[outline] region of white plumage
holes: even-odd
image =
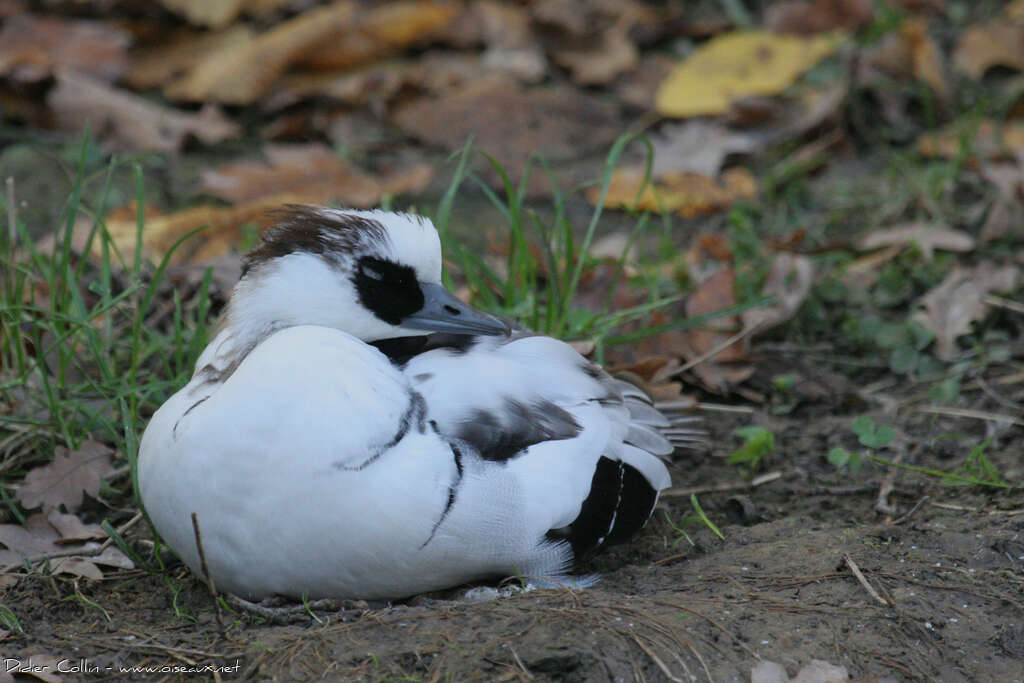
[[[627,538],[644,524],[670,477],[661,458],[673,448],[656,430],[669,424],[635,387],[613,379],[561,341],[520,331],[508,336],[504,324],[457,301],[440,287],[441,253],[436,231],[425,219],[401,214],[294,207],[248,258],[219,333],[199,358],[193,379],[158,410],[144,433],[139,456],[139,489],[147,512],[163,538],[197,574],[201,568],[190,515],[197,514],[210,575],[221,589],[248,598],[282,595],[317,597],[396,598],[485,578],[519,574],[542,584],[570,582],[573,562]]]

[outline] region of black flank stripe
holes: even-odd
[[[427,546],[433,539],[439,527],[443,523],[453,506],[456,499],[458,487],[461,483],[463,475],[462,454],[461,450],[453,443],[448,443],[452,451],[457,473],[455,480],[449,487],[449,495],[445,506],[439,518],[435,523],[428,538],[420,547],[421,550]]]
[[[425,402],[422,396],[416,392],[411,392],[409,404],[400,421],[399,427],[394,436],[390,441],[382,445],[371,448],[371,455],[357,466],[347,466],[341,461],[334,462],[333,467],[342,471],[360,471],[372,464],[386,452],[398,444],[406,436],[415,419],[417,426],[421,432],[426,430],[422,426],[424,418]]]
[[[640,471],[628,464],[623,463],[622,491],[613,526],[604,544],[609,546],[624,543],[645,526],[653,511],[657,498],[657,493]]]
[[[201,404],[209,398],[209,395],[200,399],[190,406],[175,423],[172,429],[172,438],[176,438],[176,431],[182,419],[189,415],[197,406]]]

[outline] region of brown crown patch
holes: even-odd
[[[386,230],[379,221],[360,216],[339,214],[311,205],[287,205],[271,213],[276,222],[275,226],[268,230],[259,244],[244,257],[242,267],[243,276],[251,269],[276,258],[293,253],[302,252],[328,256],[339,253],[351,253],[386,240]]]

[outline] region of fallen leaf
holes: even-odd
[[[20,565],[24,558],[32,558],[49,555],[62,554],[72,550],[92,553],[101,547],[99,543],[87,542],[78,547],[67,544],[61,544],[58,532],[54,528],[40,513],[28,517],[24,525],[8,524],[0,525],[0,543],[9,549],[0,551],[0,566]],[[50,569],[54,574],[65,573],[95,579],[103,579],[103,574],[97,565],[102,565],[128,569],[134,568],[132,561],[115,547],[111,546],[94,556],[70,556],[54,557],[49,560]]]
[[[445,33],[447,39],[457,45],[461,43],[458,34],[465,31],[467,23],[472,27],[467,36],[471,44],[482,42],[486,47],[481,58],[482,64],[490,69],[503,71],[523,83],[534,83],[544,78],[548,71],[547,60],[534,32],[527,9],[523,6],[492,0],[479,0],[468,5],[467,9],[460,17],[461,21],[452,22]]]
[[[983,165],[980,169],[981,175],[995,186],[998,192],[988,211],[980,236],[983,242],[1005,238],[1015,233],[1019,235],[1024,228],[1024,165],[1020,163],[991,163]]]
[[[836,51],[841,43],[841,34],[831,34],[808,38],[775,34],[762,31],[728,33],[715,37],[696,50],[688,59],[677,65],[660,86],[656,98],[656,107],[660,114],[676,117],[720,114],[726,112],[734,101],[752,95],[775,95],[788,87],[824,57]]]
[[[746,350],[747,340],[741,339],[720,349],[710,357],[697,363],[691,370],[706,388],[717,393],[726,393],[734,386],[744,381],[754,373],[755,369],[748,361]],[[732,267],[724,267],[700,284],[695,292],[686,300],[685,313],[688,318],[714,313],[737,304],[734,292],[735,276]],[[704,329],[685,330],[682,334],[683,343],[679,351],[687,361],[695,361],[719,347],[740,329],[740,320],[737,315],[715,319],[705,324]]]
[[[625,22],[620,22],[598,35],[597,40],[588,41],[585,47],[568,48],[556,50],[552,54],[554,61],[569,70],[574,81],[582,85],[602,85],[608,83],[621,74],[635,67],[639,61],[639,51],[628,35],[629,25]]]
[[[850,289],[867,290],[877,282],[881,274],[881,266],[899,255],[903,251],[904,244],[897,244],[860,257],[850,263],[844,268],[840,279],[843,285]]]
[[[735,131],[716,119],[698,118],[683,122],[666,124],[657,132],[649,135],[654,151],[652,174],[658,178],[670,171],[686,171],[713,177],[718,174],[728,155],[749,153],[761,147],[760,136],[746,131]]]
[[[918,222],[911,222],[871,232],[860,240],[856,247],[861,250],[868,250],[895,245],[907,246],[912,244],[918,247],[925,258],[930,261],[936,249],[947,251],[962,252],[972,251],[975,247],[975,239],[965,232],[934,224]]]
[[[806,299],[813,283],[814,269],[811,259],[806,256],[792,254],[788,252],[778,252],[773,259],[761,294],[776,296],[776,302],[772,305],[750,309],[742,313],[740,317],[745,328],[757,326],[758,335],[791,319]]]
[[[406,63],[376,63],[338,71],[307,72],[285,75],[279,82],[273,93],[263,100],[262,105],[266,110],[276,111],[313,97],[356,106],[371,102],[385,104],[407,83],[420,84],[415,76],[417,70],[414,65]]]
[[[988,313],[989,305],[984,302],[985,296],[993,292],[1009,292],[1015,290],[1021,270],[1011,265],[999,267],[990,262],[983,262],[971,268],[955,266],[940,285],[922,297],[918,302],[918,312],[914,314],[914,319],[936,335],[936,355],[941,359],[947,361],[955,359],[959,352],[956,342],[957,338],[970,332],[973,323],[982,320]]]
[[[925,134],[918,138],[916,147],[923,156],[952,159],[959,158],[965,149],[977,161],[1006,158],[1013,158],[1019,153],[1024,152],[1024,121],[1012,120],[1001,124],[989,119],[983,119],[974,127],[966,127],[955,122],[937,131]]]
[[[612,88],[621,100],[645,111],[653,109],[655,105],[656,95],[660,85],[676,65],[676,60],[666,55],[656,54],[641,55],[638,65],[624,73],[612,84]]]
[[[28,471],[18,492],[18,499],[27,510],[42,506],[46,509],[55,508],[62,505],[70,512],[76,511],[83,503],[83,494],[88,493],[93,499],[97,497],[104,477],[109,476],[113,471],[111,460],[112,450],[99,442],[85,441],[78,450],[72,451],[60,446],[56,447],[53,461],[49,464]]]
[[[928,84],[937,95],[944,98],[948,95],[949,87],[942,55],[935,42],[927,32],[927,26],[923,20],[916,18],[910,18],[903,21],[900,25],[899,31],[888,34],[878,45],[867,53],[865,63],[871,67],[899,78],[914,78]]]
[[[192,24],[217,28],[222,28],[230,24],[238,17],[247,1],[245,0],[160,0],[161,4],[168,9],[184,17]]]
[[[460,149],[472,135],[475,146],[493,156],[513,179],[520,175],[530,154],[536,151],[550,161],[570,160],[607,147],[620,131],[620,124],[614,108],[601,100],[569,85],[550,87],[526,88],[508,78],[490,77],[455,88],[445,94],[420,98],[398,107],[391,120],[407,133],[425,142],[451,150]]]
[[[245,25],[237,25],[222,31],[202,33],[189,30],[173,33],[165,42],[134,52],[131,65],[124,77],[125,81],[134,88],[143,89],[163,86],[179,78],[212,55],[219,52],[229,52],[251,42],[255,36],[253,29]]]
[[[854,32],[870,24],[874,17],[874,6],[872,0],[816,0],[812,2],[792,1],[771,4],[765,11],[765,27],[777,33],[788,33],[802,35],[811,35],[841,29]]]
[[[1020,3],[1010,3],[1004,7],[1002,17],[972,25],[962,32],[953,54],[953,61],[956,68],[979,81],[990,68],[1000,66],[1024,71],[1024,6]]]
[[[758,189],[757,182],[748,169],[737,167],[724,171],[719,179],[689,172],[667,171],[656,179],[644,185],[645,172],[643,167],[620,167],[613,172],[604,202],[605,207],[662,212],[675,212],[685,217],[690,217],[710,213],[727,208],[739,199],[750,199],[756,196]],[[587,192],[588,201],[596,204],[600,197],[600,187],[591,187]]]
[[[83,20],[70,21],[49,17],[39,17],[27,13],[14,16],[4,22],[0,35],[0,74],[8,74],[17,68],[29,68],[38,74],[50,75],[61,69],[71,69],[104,81],[115,81],[128,67],[127,49],[131,43],[130,34],[109,24]]]
[[[309,10],[245,41],[235,42],[213,51],[181,78],[170,83],[164,90],[168,97],[192,101],[218,102],[228,104],[250,104],[267,93],[287,67],[306,54],[313,46],[330,37],[341,34],[347,29],[357,8],[353,0],[337,0],[332,3]]]
[[[319,198],[317,202],[337,201],[353,207],[366,208],[378,204],[384,195],[396,195],[421,191],[429,181],[433,173],[428,166],[420,165],[378,177],[371,176],[340,157],[328,147],[320,144],[304,145],[270,145],[264,151],[266,161],[244,161],[232,163],[201,173],[200,191],[233,202],[248,202],[273,194],[301,194]]]
[[[79,132],[88,124],[95,135],[111,148],[138,151],[178,152],[188,138],[195,138],[208,145],[239,135],[239,126],[228,120],[218,108],[207,104],[197,113],[178,111],[161,106],[136,95],[113,88],[102,82],[70,71],[61,71],[57,78],[57,85],[48,95],[48,103],[55,113],[60,127],[64,129]]]
[[[60,537],[57,542],[61,544],[78,543],[94,540],[106,540],[107,535],[100,525],[83,523],[77,515],[61,513],[56,509],[52,509],[46,516],[47,521],[58,533]]]
[[[381,57],[394,54],[411,45],[428,41],[438,36],[443,30],[463,9],[461,3],[432,0],[403,0],[384,3],[356,14],[341,35],[332,35],[318,42],[314,41],[298,63],[317,69],[342,68],[356,66]]]
[[[849,679],[849,674],[846,668],[821,660],[812,659],[808,664],[801,668],[796,677],[792,678],[790,683],[843,683]]]

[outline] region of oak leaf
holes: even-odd
[[[46,509],[55,508],[62,505],[70,512],[76,511],[81,505],[86,493],[93,497],[97,497],[104,477],[109,476],[114,469],[111,463],[112,450],[103,444],[87,440],[78,450],[72,451],[60,446],[56,448],[53,461],[49,464],[34,469],[28,472],[18,492],[18,497],[24,508],[31,509],[42,506]]]

